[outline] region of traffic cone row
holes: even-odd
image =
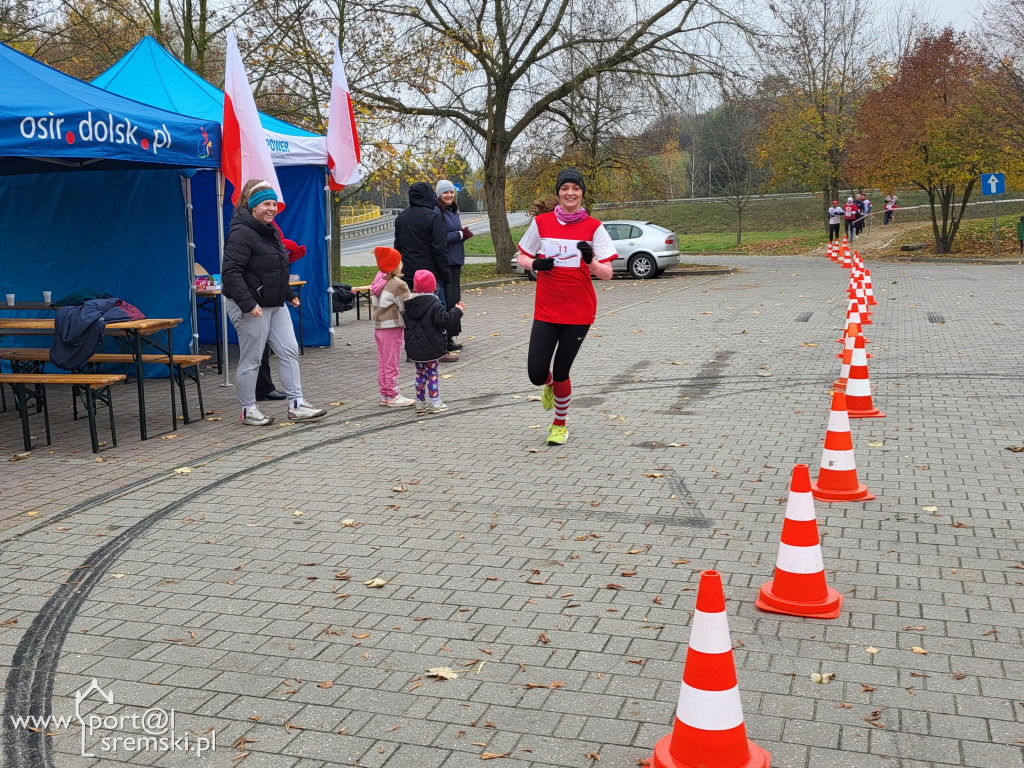
[[[817,619],[831,619],[840,616],[843,596],[827,584],[814,505],[815,500],[829,502],[870,500],[875,498],[858,478],[849,418],[885,417],[873,404],[862,325],[870,322],[868,306],[875,305],[869,270],[844,237],[841,244],[829,243],[826,257],[851,270],[849,294],[851,299],[843,336],[842,364],[833,395],[818,477],[812,484],[808,464],[794,465],[773,577],[761,586],[754,605],[765,611]],[[747,738],[738,686],[721,577],[717,571],[703,571],[701,577],[672,732],[657,742],[651,763],[654,768],[770,768],[770,754]]]

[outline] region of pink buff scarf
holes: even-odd
[[[557,219],[564,224],[574,224],[584,221],[588,216],[587,211],[581,207],[571,214],[564,211],[560,204],[555,207],[554,212]]]

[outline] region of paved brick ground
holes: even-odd
[[[880,302],[868,334],[876,402],[889,416],[852,423],[858,470],[877,501],[816,506],[830,583],[846,595],[841,617],[825,622],[763,614],[752,605],[757,589],[772,573],[792,463],[808,462],[816,475],[827,418],[846,274],[819,258],[730,258],[743,272],[727,276],[600,284],[598,320],[576,364],[568,446],[543,447],[544,413],[523,380],[531,290],[527,285],[470,292],[465,361],[445,368],[441,392],[453,410],[428,419],[377,408],[372,333],[346,318],[335,349],[307,353],[302,372],[312,400],[343,402],[320,424],[245,431],[234,423],[230,392],[206,383],[222,421],[183,426],[175,439],[140,442],[125,425],[120,446],[95,463],[79,424],[55,436],[55,449],[4,467],[3,497],[9,524],[0,547],[0,660],[7,681],[4,738],[13,744],[7,714],[45,702],[48,682],[56,715],[74,712],[74,692],[94,678],[116,695],[115,713],[175,708],[177,732],[216,730],[217,751],[202,760],[179,753],[106,753],[100,760],[80,757],[79,727],[54,728],[52,763],[32,762],[43,752],[8,751],[4,766],[189,765],[307,768],[330,766],[477,766],[483,753],[506,754],[488,765],[563,766],[634,766],[671,727],[700,569],[723,572],[748,732],[783,768],[1022,766],[1022,469],[1021,398],[1021,266],[872,265]],[[0,420],[0,440],[15,451],[18,431],[10,413]],[[453,667],[459,679],[434,682],[424,672],[435,665]],[[827,686],[808,679],[816,671],[837,673]],[[362,584],[376,576],[389,582],[377,590]]]

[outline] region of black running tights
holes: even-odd
[[[568,325],[535,320],[532,327],[528,355],[528,373],[531,381],[536,387],[546,383],[550,372],[553,381],[563,381],[568,379],[571,366],[589,329],[589,324],[579,325]]]

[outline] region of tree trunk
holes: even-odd
[[[506,166],[506,148],[501,147],[502,136],[490,136],[488,142],[484,165],[484,195],[496,261],[496,274],[512,274],[511,258],[516,254],[516,246],[512,239],[505,208],[505,198],[507,171]]]
[[[736,245],[740,246],[742,242],[742,208],[737,206],[737,214],[736,237]]]

